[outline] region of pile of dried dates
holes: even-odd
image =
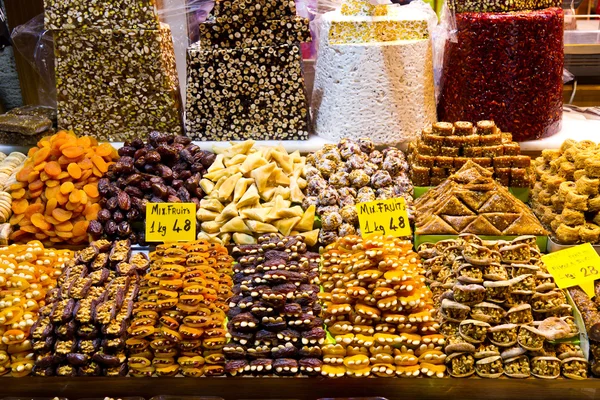
[[[97,240],[76,254],[75,258],[68,263],[58,280],[57,287],[46,294],[46,307],[40,308],[40,317],[31,329],[34,349],[36,353],[34,375],[41,376],[123,376],[127,374],[125,347],[126,331],[139,288],[137,272],[146,270],[148,263],[147,257],[141,253],[132,254],[130,241],[125,240],[112,243],[105,240]]]
[[[223,349],[227,341],[225,325],[228,298],[232,297],[232,259],[224,246],[203,241],[185,243],[159,245],[154,253],[150,255],[151,263],[149,271],[144,277],[134,312],[135,316],[128,329],[127,347],[129,355],[129,374],[135,377],[164,376],[174,376],[180,373],[187,377],[214,376],[223,375],[225,359]]]
[[[133,243],[144,244],[144,224],[147,202],[154,203],[169,202],[173,203],[192,202],[199,206],[204,193],[200,186],[200,181],[217,155],[203,150],[191,143],[191,139],[183,136],[175,136],[152,131],[146,144],[139,138],[127,142],[117,151],[121,157],[98,182],[98,190],[101,197],[100,204],[102,208],[98,213],[97,220],[89,222],[88,232],[95,238],[105,237],[111,240],[120,239],[129,239]]]
[[[322,369],[321,348],[326,336],[322,321],[319,317],[320,307],[317,296],[320,289],[317,284],[320,254],[307,252],[303,236],[284,236],[274,233],[261,236],[257,244],[234,247],[233,254],[237,262],[234,266],[234,297],[230,300],[228,331],[232,341],[223,349],[227,359],[226,370],[229,375],[251,374],[256,375],[270,374],[293,376],[298,374],[313,375],[320,374]]]

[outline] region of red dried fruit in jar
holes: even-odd
[[[561,8],[549,8],[544,10],[501,13],[456,13],[457,42],[448,41],[445,50],[438,110],[439,121],[470,121],[474,123],[484,119],[494,120],[503,132],[512,132],[514,140],[521,141],[541,138],[555,134],[560,130],[562,114],[563,33],[564,14]]]

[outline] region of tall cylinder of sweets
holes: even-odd
[[[507,12],[456,12],[457,42],[447,41],[445,49],[438,110],[439,119],[445,121],[475,121],[485,119],[494,120],[503,132],[511,132],[515,140],[520,141],[536,139],[552,135],[560,131],[562,114],[562,74],[564,61],[563,40],[564,13],[561,8],[552,7],[544,9]]]

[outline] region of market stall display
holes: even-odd
[[[502,185],[493,178],[493,172],[469,160],[463,166],[440,185],[432,189],[415,201],[415,226],[417,235],[455,235],[461,233],[470,233],[479,235],[500,236],[539,235],[544,237],[547,233],[533,213],[526,205],[516,198]]]
[[[334,377],[349,376],[362,377],[373,375],[383,377],[397,376],[408,377],[426,376],[442,378],[445,374],[444,337],[438,333],[439,325],[432,316],[433,306],[432,295],[425,283],[424,270],[420,258],[412,249],[412,242],[393,237],[373,236],[364,239],[358,236],[345,236],[327,246],[322,254],[322,266],[319,278],[324,291],[318,295],[322,305],[322,316],[329,331],[336,341],[322,346],[324,364],[322,370],[323,376]]]
[[[370,201],[404,197],[409,208],[411,208],[413,187],[407,175],[409,167],[403,151],[390,147],[378,151],[370,138],[360,138],[356,140],[344,139],[337,145],[326,145],[320,150],[307,156],[306,178],[308,183],[305,189],[306,196],[302,202],[304,210],[312,210],[321,220],[320,244],[329,245],[341,237],[357,234],[359,228],[356,204]]]
[[[187,377],[216,376],[225,374],[225,363],[224,348],[227,342],[225,325],[226,313],[228,309],[227,301],[232,295],[232,259],[221,245],[200,241],[181,244],[160,244],[150,256],[150,266],[141,283],[141,288],[133,312],[134,317],[127,329],[128,366],[130,375],[135,377],[174,376],[180,373]]]
[[[459,238],[441,241],[436,244],[426,243],[421,245],[418,252],[425,260],[426,275],[434,295],[437,316],[441,323],[440,331],[445,335],[448,372],[453,377],[468,377],[475,374],[483,378],[499,378],[503,375],[512,378],[526,378],[532,376],[545,379],[554,379],[560,376],[576,379],[587,378],[588,364],[579,346],[565,343],[557,344],[556,340],[577,337],[579,332],[564,292],[556,287],[553,279],[540,259],[541,255],[534,236],[523,236],[511,241],[485,241],[472,234],[463,234]]]
[[[494,120],[502,131],[512,133],[515,140],[521,141],[537,139],[555,134],[560,130],[562,115],[563,60],[563,32],[564,16],[562,8],[553,8],[537,10],[523,10],[512,12],[454,12],[455,21],[447,22],[456,32],[451,34],[445,48],[437,117],[442,121],[468,121],[475,123],[480,120]],[[494,2],[502,6],[505,2]],[[489,9],[484,6],[481,11]],[[478,4],[488,2],[472,2]]]
[[[253,139],[300,140],[308,138],[308,123],[309,113],[302,67],[302,57],[299,42],[311,41],[308,20],[295,16],[295,3],[269,0],[247,5],[244,0],[216,1],[210,21],[200,24],[200,40],[189,47],[187,54],[186,132],[190,137],[200,140],[238,140]]]
[[[365,0],[344,1],[338,10],[326,13],[320,17],[320,36],[312,101],[313,123],[316,134],[330,140],[357,139],[368,135],[377,145],[388,145],[411,141],[422,127],[436,121],[432,48],[428,27],[429,15],[421,9],[382,4],[375,6]]]
[[[106,237],[111,240],[120,239],[129,239],[134,243],[145,243],[145,220],[147,203],[176,202],[192,202],[199,208],[204,192],[199,183],[215,159],[214,153],[202,150],[187,137],[151,132],[146,141],[138,138],[126,142],[118,151],[120,159],[108,168],[107,172],[96,184],[101,207],[97,213],[97,218],[90,222],[87,232],[94,238]]]
[[[197,216],[200,226],[198,239],[217,241],[225,245],[232,243],[239,244],[254,244],[261,235],[267,233],[280,233],[285,236],[298,234],[304,237],[308,245],[312,246],[318,241],[319,229],[313,229],[315,214],[315,207],[302,208],[307,183],[304,170],[307,160],[297,152],[290,154],[281,146],[272,147],[255,145],[255,141],[249,140],[223,148],[216,148],[218,155],[198,185],[207,195],[201,200]]]
[[[325,372],[321,359],[322,351],[320,346],[325,342],[326,332],[322,327],[323,322],[319,316],[320,308],[318,300],[319,254],[309,252],[302,236],[284,236],[275,232],[258,237],[258,244],[236,246],[232,252],[235,259],[233,296],[230,300],[230,308],[228,312],[228,332],[231,342],[223,349],[227,359],[226,370],[229,375],[277,375],[281,376],[318,375]]]
[[[14,231],[9,238],[16,242],[25,242],[36,238],[44,243],[83,244],[87,243],[87,229],[90,222],[95,220],[101,207],[99,203],[98,180],[107,172],[110,165],[118,158],[117,151],[108,143],[99,144],[95,138],[89,136],[77,137],[71,132],[61,131],[50,137],[46,137],[39,141],[37,146],[30,149],[23,167],[16,175],[16,183],[11,184],[10,188],[13,216],[9,219]]]
[[[529,156],[520,155],[520,145],[513,141],[510,133],[502,133],[493,121],[479,121],[475,124],[463,121],[454,123],[438,122],[423,129],[417,140],[409,143],[408,152],[408,159],[411,166],[411,180],[415,186],[437,186],[459,169],[469,160],[485,168],[493,168],[493,178],[505,186],[526,188],[532,186],[535,179]]]
[[[46,248],[38,241],[33,241],[25,244],[0,247],[0,262],[2,266],[0,273],[0,286],[2,290],[0,297],[0,330],[2,337],[0,348],[0,375],[9,374],[14,377],[23,377],[31,374],[34,367],[34,357],[36,333],[35,328],[43,317],[42,307],[44,307],[46,294],[55,290],[57,279],[61,274],[65,265],[70,263],[73,257],[73,252],[66,250],[58,250]]]
[[[33,347],[36,353],[34,375],[41,376],[125,376],[127,372],[127,362],[125,351],[125,335],[139,289],[137,270],[141,272],[147,267],[148,259],[142,254],[132,254],[130,241],[110,242],[106,240],[99,240],[91,243],[88,247],[76,253],[74,258],[68,263],[58,279],[56,287],[46,293],[46,305],[40,309],[40,317],[31,328]]]
[[[532,192],[531,206],[534,212],[545,226],[552,232],[553,236],[560,244],[573,244],[581,242],[598,243],[600,235],[600,197],[599,193],[600,179],[600,149],[595,143],[588,141],[577,142],[573,140],[568,140],[557,150],[544,150],[541,156],[534,161],[535,172],[537,176],[537,181]]]

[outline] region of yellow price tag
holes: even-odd
[[[600,257],[596,252],[590,243],[586,243],[553,253],[542,256],[542,260],[548,269],[549,273],[553,276],[555,282],[560,289],[575,286],[580,286],[590,298],[594,296],[594,281],[600,278]]]
[[[147,242],[179,242],[192,241],[196,240],[196,205],[193,203],[148,203],[146,209],[146,236],[145,238]]]
[[[361,233],[363,237],[373,234],[390,235],[397,237],[411,236],[411,230],[406,206],[406,202],[403,197],[391,199],[375,201],[357,204],[356,208],[358,215]]]

